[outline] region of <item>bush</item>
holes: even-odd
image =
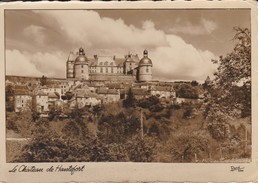
[[[171,149],[173,160],[173,161],[178,162],[195,162],[204,159],[208,159],[209,155],[209,149],[210,149],[209,145],[209,141],[206,137],[197,135],[195,134],[182,134],[177,136],[172,140]]]

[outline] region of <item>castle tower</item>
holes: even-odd
[[[133,58],[132,59],[132,54],[129,53],[126,57],[126,59],[124,63],[124,74],[132,74],[133,70],[135,67],[135,62]]]
[[[72,57],[73,55],[73,53],[71,52],[66,63],[66,77],[67,79],[72,78],[74,78],[74,61]]]
[[[74,67],[74,78],[80,80],[87,80],[89,79],[89,75],[88,60],[86,56],[85,55],[84,50],[85,49],[81,48],[79,50],[79,56],[77,56],[76,60],[75,58]]]
[[[152,79],[152,67],[153,65],[151,59],[148,58],[148,51],[146,50],[144,50],[143,54],[143,58],[140,60],[138,70],[139,68],[138,73],[138,77],[139,81],[144,82],[153,80]]]

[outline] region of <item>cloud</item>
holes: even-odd
[[[126,48],[153,47],[160,45],[167,45],[166,41],[165,36],[163,31],[154,28],[154,23],[149,20],[142,23],[142,28],[138,28],[133,25],[128,25],[121,19],[113,19],[105,17],[101,17],[97,12],[93,11],[85,11],[72,10],[68,11],[35,11],[46,18],[55,19],[58,24],[63,32],[68,36],[65,38],[70,40],[71,44],[78,46],[78,45],[83,46],[87,48],[111,48],[115,47]]]
[[[49,77],[60,77],[64,78],[65,76],[65,60],[66,62],[65,54],[61,53],[62,52],[46,53],[38,52],[34,53],[24,52],[17,50],[6,50],[6,74],[9,75],[31,76],[40,76],[45,75]]]
[[[32,40],[36,42],[36,43],[41,45],[44,44],[45,39],[44,28],[40,26],[32,25],[29,26],[25,28],[24,27],[23,33],[24,35],[32,41]]]
[[[176,23],[173,28],[171,28],[168,30],[172,33],[181,33],[193,35],[203,35],[212,33],[213,31],[217,29],[217,27],[218,27],[216,23],[210,20],[209,20],[202,18],[201,19],[199,23],[200,24],[193,24],[189,22],[180,23],[180,19],[177,19]]]
[[[193,80],[204,81],[208,75],[212,75],[216,68],[216,66],[212,64],[211,59],[218,58],[214,54],[207,50],[203,51],[204,50],[199,50],[194,47],[190,44],[187,44],[183,39],[178,36],[172,35],[167,35],[167,40],[170,44],[168,46],[160,47],[156,48],[150,55],[153,61],[153,74],[156,78],[164,80]]]

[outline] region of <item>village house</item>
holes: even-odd
[[[59,95],[58,97],[57,93],[53,92],[49,93],[48,94],[48,106],[49,110],[51,107],[55,107],[55,101],[59,100]]]
[[[45,92],[41,91],[39,91],[36,96],[36,100],[37,110],[39,113],[43,113],[48,111],[48,96]]]
[[[76,103],[78,107],[79,108],[83,108],[85,106],[94,106],[100,104],[101,104],[101,97],[99,97],[96,93],[88,92],[81,90],[77,92],[76,97]]]
[[[176,97],[176,93],[173,88],[174,87],[166,86],[155,86],[153,87],[152,87],[150,91],[151,93],[151,95],[156,96],[160,98],[174,98]]]
[[[58,93],[59,97],[62,95],[62,90],[60,86],[58,85],[51,85],[49,86],[41,86],[39,89],[39,91],[42,91],[48,95],[50,93]]]
[[[150,96],[150,92],[148,90],[141,88],[132,88],[132,92],[134,96],[137,100],[140,99],[146,98],[146,97]]]
[[[97,94],[101,97],[103,101],[101,102],[105,103],[109,103],[116,102],[120,100],[120,92],[118,90],[114,89],[110,89],[103,87],[102,88],[98,88],[97,90]]]
[[[27,109],[30,107],[31,107],[32,103],[32,97],[28,88],[26,85],[16,85],[14,88],[14,106],[15,112],[19,112]]]

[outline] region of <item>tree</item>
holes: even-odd
[[[209,140],[206,136],[198,134],[192,133],[194,134],[181,134],[171,139],[171,144],[169,148],[174,162],[196,162],[200,160],[201,159],[207,159],[209,155],[209,148],[210,150],[209,144]]]
[[[71,98],[75,95],[71,92],[69,91],[65,93],[66,99],[68,100],[73,99]]]
[[[197,89],[189,84],[181,83],[183,84],[180,84],[176,90],[178,97],[185,98],[197,99],[199,94]]]
[[[236,43],[233,51],[225,56],[220,56],[219,60],[213,60],[212,62],[218,65],[217,71],[214,75],[215,77],[207,86],[206,104],[206,108],[204,112],[204,116],[208,119],[207,129],[211,135],[219,144],[220,154],[221,152],[221,158],[225,158],[222,156],[222,152],[224,148],[229,149],[232,145],[232,128],[234,124],[230,124],[229,121],[236,118],[251,117],[251,37],[250,30],[246,28],[235,27],[234,29],[236,33],[233,39]]]
[[[194,81],[191,81],[191,86],[194,86],[192,87],[197,86],[200,84],[195,80],[192,80]]]
[[[7,85],[6,88],[5,92],[6,102],[6,110],[9,112],[13,112],[14,110],[14,90],[12,85]]]
[[[131,88],[129,88],[126,99],[123,101],[123,106],[126,108],[131,107],[135,107],[136,101],[136,100],[133,93]]]
[[[233,40],[237,42],[232,52],[223,57],[222,55],[219,60],[213,60],[213,64],[214,63],[218,65],[217,72],[213,75],[215,75],[215,80],[211,81],[210,86],[208,90],[209,94],[210,108],[212,110],[220,111],[224,115],[245,117],[250,116],[251,112],[251,37],[250,30],[246,28],[245,29],[237,27],[233,28],[236,32]]]
[[[43,75],[40,80],[40,85],[43,86],[47,85],[47,77]]]

